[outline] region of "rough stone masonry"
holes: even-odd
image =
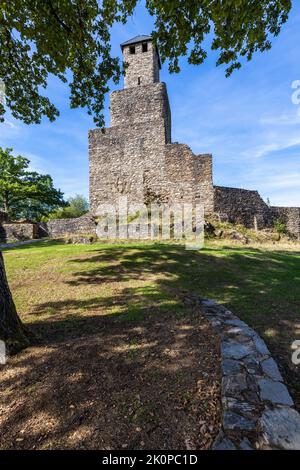
[[[91,212],[96,211],[98,204],[114,203],[120,195],[126,195],[129,201],[142,203],[159,202],[170,203],[187,202],[202,203],[206,214],[214,214],[233,223],[241,223],[248,227],[260,229],[272,226],[274,220],[280,218],[287,226],[290,232],[300,238],[300,208],[270,207],[262,200],[257,191],[213,186],[212,163],[212,156],[208,154],[195,155],[187,145],[171,142],[171,115],[166,85],[160,81],[159,74],[161,66],[158,50],[153,43],[150,36],[139,36],[121,44],[124,61],[127,64],[124,89],[112,92],[110,98],[111,126],[104,131],[97,129],[89,131],[90,199]]]

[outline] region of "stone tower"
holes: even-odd
[[[121,46],[124,63],[128,63],[128,67],[126,71],[124,87],[127,88],[133,87],[141,85],[151,84],[159,82],[159,70],[161,69],[161,65],[158,50],[152,43],[151,36],[137,36],[137,37],[125,42]]]
[[[90,194],[91,211],[95,211],[98,205],[104,203],[114,203],[120,195],[127,195],[129,202],[148,203],[153,201],[166,203],[181,202],[204,202],[207,213],[213,210],[213,197],[211,155],[194,155],[187,145],[171,143],[171,116],[167,91],[165,83],[160,82],[159,73],[161,66],[159,53],[150,36],[138,36],[121,44],[124,62],[126,66],[125,71],[124,89],[112,92],[110,98],[111,126],[103,131],[96,129],[89,132]]]

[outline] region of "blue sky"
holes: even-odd
[[[251,62],[245,64],[229,78],[225,77],[224,68],[215,66],[216,55],[212,51],[204,64],[200,66],[190,66],[184,57],[181,61],[181,74],[170,75],[164,63],[160,79],[167,83],[172,113],[172,139],[189,145],[195,153],[212,153],[214,160],[214,183],[219,185],[257,189],[265,200],[269,198],[273,205],[300,206],[300,106],[292,103],[292,82],[300,79],[299,63],[300,25],[300,2],[293,2],[294,6],[289,19],[278,38],[273,39],[272,51],[256,54]],[[59,108],[61,115],[54,124],[44,120],[41,125],[25,125],[8,115],[5,123],[0,123],[0,147],[14,147],[14,152],[30,158],[32,168],[40,172],[51,174],[56,186],[64,192],[66,197],[79,193],[88,196],[88,151],[87,142],[88,130],[95,126],[85,110],[71,110],[68,106],[68,88],[52,78],[48,88],[48,95]],[[114,26],[112,34],[113,54],[121,56],[120,43],[139,34],[149,34],[153,28],[153,21],[141,4],[127,24]],[[106,123],[109,127],[108,100],[107,96],[105,111]],[[124,87],[121,83],[111,89]]]

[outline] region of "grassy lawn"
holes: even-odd
[[[208,323],[178,288],[176,265],[182,257],[182,248],[177,246],[146,244],[117,245],[101,244],[89,246],[47,242],[6,251],[5,258],[9,280],[20,315],[38,338],[37,344],[11,359],[0,375],[0,448],[41,449],[63,448],[90,449],[208,449],[219,431],[220,419],[220,375],[218,345]]]
[[[21,318],[38,334],[42,345],[56,344],[60,341],[69,341],[97,333],[108,336],[113,330],[117,335],[128,330],[151,327],[151,336],[143,339],[149,344],[165,330],[166,336],[178,333],[189,332],[198,325],[197,314],[194,310],[192,299],[194,294],[213,299],[224,304],[262,335],[277,360],[299,409],[300,405],[300,389],[297,367],[291,363],[291,343],[300,337],[300,246],[296,244],[283,246],[279,244],[250,246],[231,242],[208,242],[205,248],[199,251],[187,251],[181,244],[143,242],[123,244],[67,245],[55,241],[34,245],[29,245],[4,252],[9,281]],[[126,361],[133,361],[145,346],[134,336],[126,343],[115,346],[126,351]],[[209,341],[206,337],[208,352],[206,358],[207,368],[215,359],[215,351]],[[184,362],[188,355],[186,351],[180,359]],[[169,344],[170,354],[176,354]],[[190,347],[186,336],[185,348]],[[159,356],[160,352],[156,350],[153,357]],[[209,333],[207,325],[204,330]],[[194,350],[188,354],[195,354]]]

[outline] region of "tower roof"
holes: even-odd
[[[124,42],[120,45],[121,47],[122,50],[124,46],[130,45],[141,42],[150,41],[152,40],[152,37],[148,35],[139,35],[137,36],[136,36],[131,39]]]
[[[126,41],[120,44],[121,49],[123,50],[124,47],[127,46],[143,42],[152,41],[152,37],[148,35],[138,35],[129,40]],[[157,57],[158,56],[159,67],[161,70],[161,61],[158,49],[156,46]]]

